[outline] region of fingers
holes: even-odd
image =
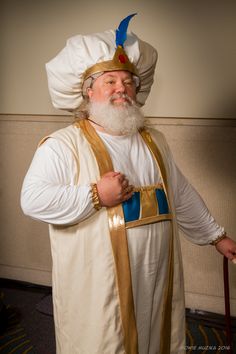
[[[122,203],[122,202],[127,200],[132,197],[134,188],[134,186],[129,184],[129,180],[127,178],[124,174],[120,174],[115,177],[117,178],[119,185],[119,202]]]
[[[226,237],[216,244],[216,248],[217,250],[231,261],[234,263],[236,262],[236,242],[228,236]]]
[[[123,202],[127,200],[132,197],[134,188],[129,182],[128,178],[123,174],[119,172],[110,171],[102,176],[102,178],[97,182],[97,186],[98,194],[101,205],[107,207],[111,207]]]
[[[117,177],[122,174],[119,172],[111,171],[106,173],[101,177]]]
[[[124,182],[125,184],[128,180],[126,176],[124,174],[120,173],[117,177],[120,183],[123,185]]]
[[[125,175],[120,172],[111,171],[109,172],[108,172],[101,177],[104,178],[113,178],[117,180],[122,186],[126,187],[128,184],[129,183],[128,180]]]
[[[127,193],[123,198],[122,202],[124,202],[130,199],[131,197],[132,199],[133,193],[134,192],[129,192],[131,193]]]
[[[234,250],[229,250],[228,254],[225,256],[231,261],[235,264],[236,264],[236,251]]]
[[[233,249],[233,251],[230,249],[228,250],[224,253],[222,254],[229,259],[232,263],[236,264],[236,253]]]
[[[113,176],[117,180],[120,187],[120,195],[121,197],[131,192],[132,189],[133,191],[133,186],[129,185],[129,181],[127,177],[123,174],[121,173],[117,173],[117,175]]]
[[[129,183],[128,179],[124,178],[122,182],[121,181],[122,186],[124,189],[128,187]]]
[[[121,202],[124,201],[125,201],[131,198],[133,194],[134,187],[131,185],[129,185],[129,186],[125,188],[121,198],[122,199]]]

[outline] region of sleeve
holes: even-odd
[[[184,233],[190,241],[196,244],[203,245],[209,244],[224,233],[224,228],[218,225],[201,197],[195,189],[188,181],[176,165],[172,157],[171,162],[171,176],[174,193],[174,200],[176,211],[177,222],[179,227]]]
[[[78,185],[74,184],[75,177],[77,172],[77,165],[72,153],[66,145],[53,138],[48,138],[37,150],[33,158],[32,162],[24,180],[21,193],[21,206],[24,213],[31,217],[51,224],[64,225],[70,225],[78,223],[93,214],[96,211],[93,207],[90,185]]]

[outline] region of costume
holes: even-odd
[[[182,268],[177,227],[181,227],[193,241],[199,244],[208,244],[224,230],[217,225],[200,198],[176,167],[164,138],[159,132],[145,129],[131,136],[112,137],[95,131],[86,119],[78,123],[56,132],[42,141],[24,182],[21,201],[24,212],[34,218],[50,223],[50,235],[53,263],[53,291],[54,313],[58,354],[122,354],[181,354],[185,352],[185,319]],[[82,81],[94,73],[106,70],[128,70],[140,80],[138,102],[143,105],[150,90],[156,61],[156,51],[133,35],[128,38],[126,50],[128,57],[118,42],[117,51],[110,51],[115,32],[109,31],[104,34],[73,38],[68,45],[47,67],[51,97],[56,106],[65,109],[76,108],[81,98]],[[111,208],[103,208],[97,211],[93,208],[90,184],[96,182],[107,172],[111,170],[124,172],[135,187],[134,195],[128,201]],[[85,65],[77,53],[84,41],[87,49],[91,41],[104,49],[103,60],[97,64],[99,49],[95,49],[95,58]],[[132,63],[140,70],[135,72]]]
[[[57,353],[125,353],[123,342],[120,310],[112,251],[109,239],[109,231],[106,211],[104,208],[98,212],[91,210],[84,220],[74,225],[58,225],[50,226],[50,236],[52,248],[53,264],[54,314],[56,323],[57,341]],[[167,253],[170,228],[170,221],[163,221],[156,223],[127,229],[127,236],[131,269],[134,302],[138,331],[139,354],[156,353],[160,345],[160,327],[162,313],[159,309],[163,306],[163,293],[167,276]],[[71,126],[52,135],[53,140],[59,141],[69,148],[79,170],[74,169],[73,184],[85,184],[96,181],[99,177],[99,172],[96,160],[80,128]],[[184,301],[182,271],[176,226],[174,222],[174,279],[172,318],[172,348],[171,353],[184,353]],[[179,196],[183,191],[173,190],[173,185],[178,184],[180,188],[187,190],[187,182],[181,187],[176,178],[172,158],[162,135],[155,132],[151,133],[163,155],[169,182],[169,193],[172,215],[176,214],[174,204],[181,210]],[[223,230],[211,218],[205,226],[203,222],[210,218],[209,212],[197,226],[197,230],[189,228],[189,234],[193,233],[196,243],[207,244]],[[136,166],[138,159],[142,163],[147,156],[151,159],[149,164],[150,176],[147,168],[142,177],[138,176],[135,185],[143,185],[144,179],[148,177],[145,184],[162,183],[160,175],[153,169],[154,163],[146,150],[142,157],[136,159],[135,168],[141,176],[143,171]],[[186,221],[190,216],[199,219],[195,211],[188,215],[179,217]],[[27,188],[30,184],[26,178],[25,199],[30,200]],[[131,139],[133,147],[141,142],[135,142],[134,137],[126,137],[127,141]],[[34,217],[43,219],[42,215],[37,215],[31,211]],[[34,165],[28,176],[34,175]],[[28,190],[30,194],[35,187],[31,186]],[[188,228],[180,221],[180,227],[186,227],[185,232]],[[37,157],[34,163],[38,166]],[[88,203],[90,198],[84,197]],[[202,226],[203,235],[199,231]],[[112,158],[116,166],[115,157]],[[46,191],[46,186],[41,187]],[[203,214],[201,209],[198,214]],[[67,161],[66,155],[63,160]]]

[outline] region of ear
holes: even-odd
[[[93,90],[90,86],[88,89],[87,87],[87,94],[89,98],[90,100],[93,94]]]

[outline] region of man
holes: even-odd
[[[25,214],[50,224],[50,235],[53,263],[53,297],[57,347],[57,353],[111,354],[120,353],[132,354],[185,353],[185,310],[181,258],[177,227],[181,228],[192,242],[199,244],[215,244],[217,249],[231,260],[236,256],[236,244],[226,236],[224,229],[218,225],[210,214],[201,198],[177,168],[162,134],[144,126],[144,118],[138,106],[144,104],[152,85],[157,56],[155,49],[132,34],[125,36],[130,16],[122,21],[116,33],[112,31],[85,36],[75,36],[68,41],[66,46],[47,66],[49,87],[53,103],[58,108],[74,111],[76,115],[85,119],[78,119],[73,125],[52,134],[40,143],[24,182],[21,203]]]

